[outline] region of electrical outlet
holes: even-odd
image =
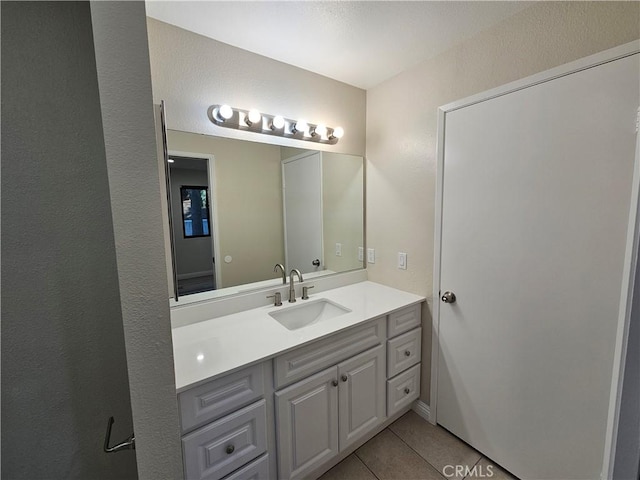
[[[341,243],[336,243],[335,246],[335,255],[338,256],[342,256],[342,247]]]
[[[402,252],[398,252],[397,263],[397,268],[399,269],[406,270],[407,268],[407,254]]]
[[[359,261],[363,261],[364,259],[364,248],[362,247],[358,247],[358,252],[357,257]]]
[[[375,262],[375,249],[371,248],[368,248],[367,251],[367,262],[371,264],[374,264]]]

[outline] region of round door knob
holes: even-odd
[[[318,259],[316,259],[312,261],[312,265],[317,267],[320,266],[320,260]]]
[[[337,380],[333,380],[332,382],[332,386],[336,387],[338,386],[338,382]]]
[[[456,296],[453,292],[449,291],[447,291],[442,295],[441,300],[445,303],[455,303],[456,301]]]
[[[228,445],[226,448],[226,452],[227,454],[231,454],[233,453],[235,449],[234,445]]]
[[[342,381],[345,382],[349,379],[348,378],[347,375],[342,375],[341,378]]]
[[[408,356],[407,357],[411,355],[411,354],[410,350],[405,350],[404,354],[406,355],[404,356]]]
[[[411,393],[410,392],[410,390],[408,387],[404,389],[404,393],[407,394]]]

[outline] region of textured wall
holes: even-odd
[[[137,478],[135,451],[107,455],[101,450],[108,416],[116,416],[112,437],[119,442],[133,431],[114,241],[89,6],[88,2],[2,2],[2,378],[2,478],[13,479],[114,479]]]
[[[145,479],[179,479],[183,477],[181,449],[173,364],[173,355],[167,287],[160,192],[144,2],[91,2],[91,11],[111,202],[122,313],[131,395],[131,405],[137,442],[136,451],[139,476]]]
[[[307,148],[363,155],[365,147],[365,91],[361,89],[204,37],[156,20],[148,19],[149,42],[155,104],[165,99],[167,106],[167,125],[171,129]],[[207,108],[216,103],[225,103],[240,108],[256,108],[269,114],[279,114],[289,118],[304,118],[311,123],[324,123],[330,126],[343,126],[345,135],[336,146],[326,146],[221,128],[212,124],[207,116]]]
[[[436,162],[437,107],[447,103],[636,39],[640,38],[640,2],[540,2],[431,60],[425,62],[367,91],[367,245],[376,249],[376,264],[368,266],[369,279],[431,298],[433,287],[434,221]],[[421,398],[428,403],[430,370],[430,325],[427,321],[423,343],[423,373]],[[408,252],[408,270],[396,269],[396,255],[398,251]],[[424,314],[428,319],[429,311],[425,307]]]

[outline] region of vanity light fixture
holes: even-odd
[[[327,135],[327,128],[324,124],[320,124],[312,128],[310,132],[312,137],[318,136],[322,138],[326,137]]]
[[[285,119],[281,116],[274,116],[270,123],[270,129],[272,130],[279,129],[283,129],[285,125]]]
[[[309,126],[305,120],[299,120],[295,122],[291,128],[291,132],[296,135],[299,131],[303,136],[306,135],[309,130]]]
[[[252,109],[246,114],[245,119],[245,123],[249,126],[256,124],[261,121],[262,117],[262,116],[258,110]]]
[[[336,127],[336,129],[335,127],[330,135],[329,134],[329,139],[339,139],[343,137],[344,133],[344,129],[341,127]]]
[[[328,127],[323,124],[310,124],[300,119],[288,119],[282,116],[262,113],[255,109],[247,110],[231,107],[225,104],[209,106],[208,115],[211,122],[218,126],[268,135],[273,135],[293,139],[332,145],[337,143],[344,134],[343,127]]]
[[[221,105],[216,107],[215,111],[213,112],[217,120],[224,123],[226,121],[231,119],[233,115],[233,110],[230,106],[225,104],[226,105]]]

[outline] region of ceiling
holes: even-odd
[[[530,6],[532,2],[510,1],[484,2],[428,1],[180,1],[146,0],[147,16],[249,51],[256,53],[365,89],[372,87],[423,61],[440,53]]]

